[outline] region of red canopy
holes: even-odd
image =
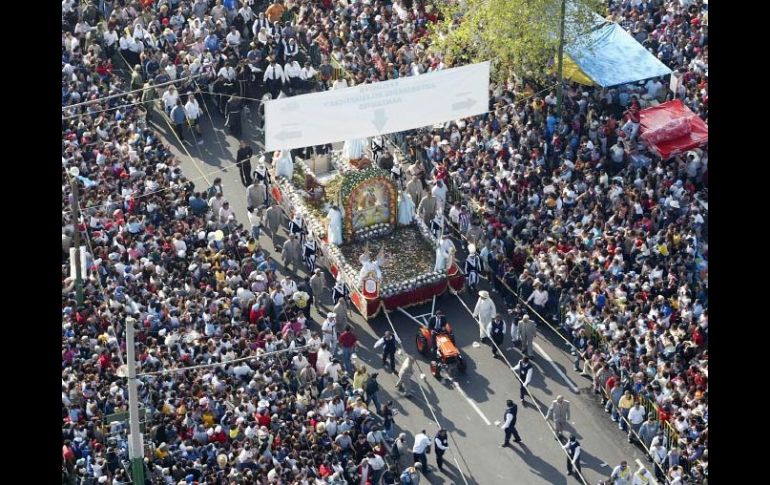
[[[708,125],[699,117],[684,105],[682,101],[677,99],[663,103],[640,111],[640,137],[649,144],[650,148],[665,160],[673,156],[703,145],[708,142]]]

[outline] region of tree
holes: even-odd
[[[488,60],[492,60],[492,76],[495,81],[505,81],[513,74],[520,78],[543,80],[557,63],[560,33],[562,4],[562,0],[462,0],[458,3],[454,0],[442,7],[440,20],[432,26],[430,37],[431,49],[444,55],[446,65],[460,65]],[[595,13],[603,3],[599,0],[582,0],[579,5],[572,1],[566,2],[564,45],[576,45],[580,48],[591,48],[587,45],[581,45],[581,34],[589,32],[604,22]]]

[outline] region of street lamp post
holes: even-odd
[[[563,58],[564,42],[565,24],[566,0],[561,0],[560,33],[558,51],[558,73],[559,81],[557,87],[557,117],[561,123],[563,99]]]
[[[129,430],[130,434],[129,445],[129,456],[131,463],[133,483],[137,485],[144,485],[144,454],[143,437],[140,430],[137,381],[136,373],[135,346],[134,337],[136,320],[131,316],[126,319],[126,336],[127,358],[128,381],[129,401]]]
[[[75,285],[76,297],[78,305],[82,305],[84,300],[81,261],[81,237],[79,223],[80,225],[79,198],[79,187],[77,182],[77,178],[80,173],[78,167],[72,167],[69,171],[72,196],[72,202],[71,200],[73,219],[73,241],[75,249],[74,254],[75,276]]]

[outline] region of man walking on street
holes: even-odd
[[[420,430],[422,431],[415,436],[414,444],[412,449],[414,461],[422,464],[422,471],[425,475],[429,475],[429,469],[427,463],[427,452],[431,444],[431,440],[427,435],[425,430]]]
[[[390,362],[389,368],[391,372],[395,373],[395,356],[397,344],[401,344],[400,340],[397,336],[393,335],[391,331],[386,331],[383,337],[373,344],[375,349],[383,345],[382,364],[387,368],[388,359]]]
[[[236,157],[236,162],[238,165],[241,179],[244,186],[249,187],[252,182],[251,173],[252,173],[250,160],[253,155],[253,150],[247,143],[245,140],[241,140]]]
[[[528,392],[526,387],[530,384],[533,372],[533,367],[529,360],[525,355],[513,369],[517,373],[520,380],[520,397],[523,402]]]
[[[267,228],[270,233],[271,241],[275,249],[275,237],[280,227],[283,216],[281,208],[274,202],[265,212],[265,217]]]
[[[487,325],[490,324],[494,316],[497,312],[494,302],[490,299],[489,294],[486,290],[479,291],[479,298],[473,312],[472,316],[478,319],[480,336],[479,339],[481,341],[487,337],[486,332]]]
[[[448,448],[448,435],[446,429],[440,429],[434,439],[437,466],[440,471],[443,471],[443,466],[444,462],[443,457],[445,453]]]
[[[581,472],[580,461],[580,454],[581,450],[580,445],[575,436],[571,435],[567,443],[563,447],[567,452],[568,456],[567,463],[567,475],[573,475],[573,469],[577,471],[576,476],[578,479]]]
[[[514,437],[514,442],[518,443],[522,441],[515,427],[517,414],[517,405],[510,399],[505,402],[507,407],[504,414],[504,421],[501,427],[505,433],[504,443],[500,446],[509,448],[511,435]]]
[[[529,357],[533,354],[532,346],[536,330],[536,324],[526,313],[522,318],[519,324],[519,333],[522,343],[522,353]]]
[[[333,312],[329,312],[322,325],[322,336],[323,342],[327,344],[333,356],[336,352],[337,340],[336,314]]]
[[[611,485],[629,485],[631,482],[631,472],[627,465],[627,461],[623,460],[613,471],[610,477]]]
[[[300,244],[295,235],[291,235],[293,236],[285,242],[282,249],[282,258],[284,266],[288,271],[291,264],[294,268],[293,272],[297,272],[301,265],[300,260],[301,249]]]
[[[350,325],[346,325],[342,334],[340,334],[338,339],[342,350],[343,364],[349,375],[352,375],[354,371],[352,361],[351,359],[355,349],[358,344],[358,339]]]
[[[561,437],[565,427],[570,418],[570,403],[563,398],[560,394],[551,404],[546,415],[546,419],[552,419],[554,424],[554,428],[558,436]]]
[[[400,367],[398,375],[398,379],[396,383],[396,387],[398,391],[402,393],[407,398],[412,397],[408,387],[410,383],[413,372],[413,359],[407,356],[402,363]]]
[[[325,286],[325,279],[322,271],[320,268],[316,268],[314,272],[313,276],[310,277],[310,285],[313,292],[313,303],[316,310],[320,312],[322,307],[321,300]]]
[[[487,333],[490,337],[493,343],[491,346],[493,358],[498,358],[498,349],[502,349],[506,327],[505,321],[504,321],[499,313],[497,313],[493,321],[487,325]]]

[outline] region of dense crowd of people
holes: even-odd
[[[436,16],[429,2],[412,0],[355,2],[333,1],[271,3],[197,0],[62,2],[62,357],[63,483],[126,483],[127,423],[104,418],[126,408],[127,388],[117,369],[125,360],[124,326],[136,324],[140,372],[176,371],[142,377],[139,393],[146,411],[147,479],[152,483],[345,483],[396,483],[382,457],[397,448],[389,406],[367,405],[376,390],[365,368],[347,377],[333,351],[338,340],[325,338],[320,322],[309,320],[309,307],[320,296],[309,278],[288,272],[261,247],[248,221],[240,221],[227,202],[227,187],[186,178],[174,156],[150,127],[156,97],[183,137],[205,107],[204,93],[225,114],[239,113],[238,96],[289,94],[332,82],[335,64],[343,67],[351,83],[374,82],[447,68],[421,41]],[[518,80],[495,86],[489,114],[448,124],[442,129],[410,133],[408,147],[420,163],[406,173],[421,181],[406,188],[418,205],[437,180],[442,198],[459,203],[457,215],[447,214],[479,248],[484,272],[514,310],[518,302],[504,289],[503,281],[567,335],[581,357],[575,365],[590,374],[622,427],[634,406],[621,398],[626,390],[657,404],[657,413],[635,429],[670,480],[698,480],[707,474],[708,376],[707,180],[708,152],[706,146],[662,162],[639,141],[633,120],[641,106],[676,96],[706,121],[708,116],[708,8],[699,1],[610,1],[610,16],[683,77],[676,94],[658,80],[607,90],[567,87],[562,121],[556,118],[556,93]],[[86,245],[84,301],[79,305],[69,259],[75,231],[81,231]],[[679,442],[663,442],[653,430],[665,420],[677,430]],[[71,184],[78,184],[82,220],[73,220]],[[338,307],[328,316],[342,331],[347,310]],[[227,365],[180,369],[230,361]]]

